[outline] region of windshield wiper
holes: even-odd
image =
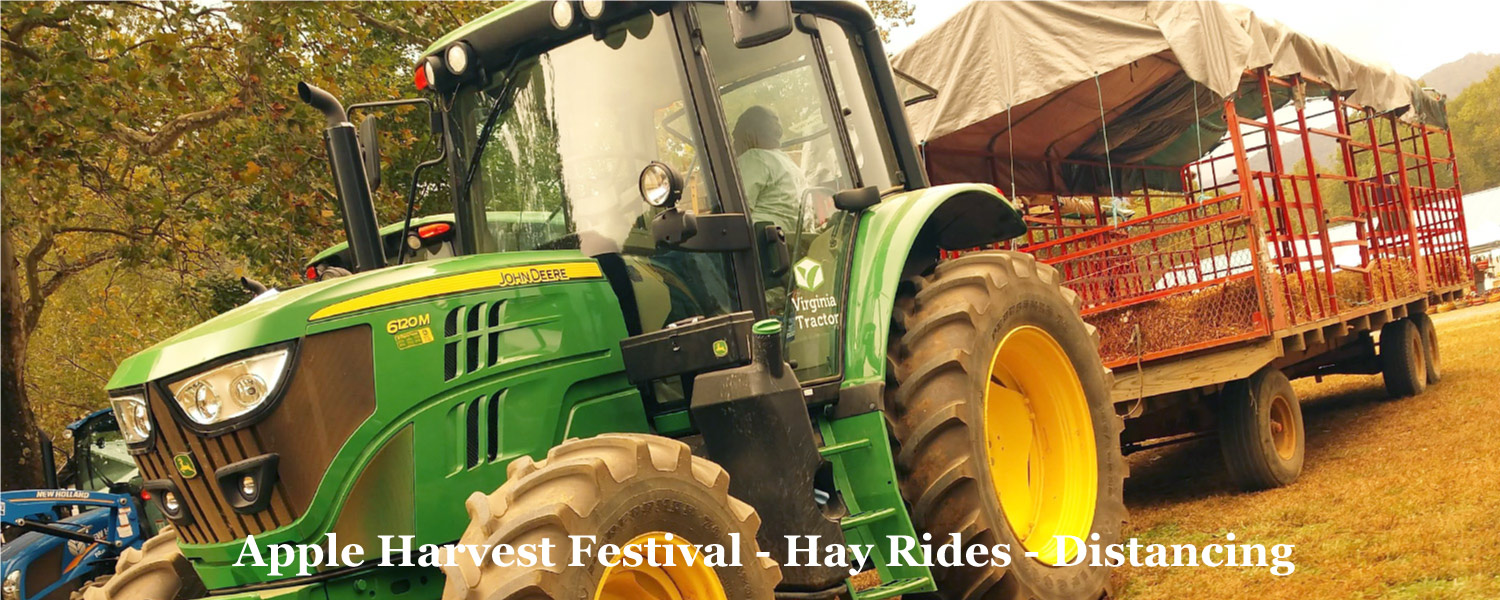
[[[517,78],[515,67],[521,52],[517,51],[512,57],[509,65],[505,70],[505,79],[502,83],[495,102],[486,117],[484,125],[476,142],[474,152],[470,159],[463,185],[463,194],[467,195],[478,168],[479,162],[496,125],[499,115],[504,112],[509,103],[508,98]]]

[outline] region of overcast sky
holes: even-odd
[[[1493,0],[1424,0],[1420,2],[1387,0],[1242,0],[1237,3],[1247,6],[1261,16],[1277,20],[1299,31],[1336,46],[1348,53],[1367,60],[1385,62],[1404,75],[1416,78],[1438,66],[1474,52],[1500,53],[1500,3]],[[897,52],[968,4],[968,0],[914,0],[916,24],[893,31],[890,49]],[[1422,14],[1413,14],[1419,8]]]

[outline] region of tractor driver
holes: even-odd
[[[746,109],[739,117],[733,131],[733,146],[748,208],[753,222],[770,222],[789,234],[796,226],[800,209],[799,195],[804,186],[803,177],[797,164],[781,150],[782,125],[776,113],[760,104]]]

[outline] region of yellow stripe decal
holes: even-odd
[[[376,292],[330,305],[315,312],[308,320],[315,321],[372,308],[420,299],[490,288],[504,288],[603,277],[598,263],[590,262],[557,263],[503,268],[449,276],[404,285]]]

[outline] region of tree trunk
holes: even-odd
[[[0,455],[6,467],[0,477],[0,489],[9,490],[39,488],[44,485],[38,430],[34,413],[30,406],[25,382],[26,370],[26,351],[30,334],[25,324],[25,308],[21,298],[17,261],[13,252],[10,232],[8,228],[0,232],[0,301],[3,317],[0,321],[0,336],[3,340],[3,352],[0,356]]]

